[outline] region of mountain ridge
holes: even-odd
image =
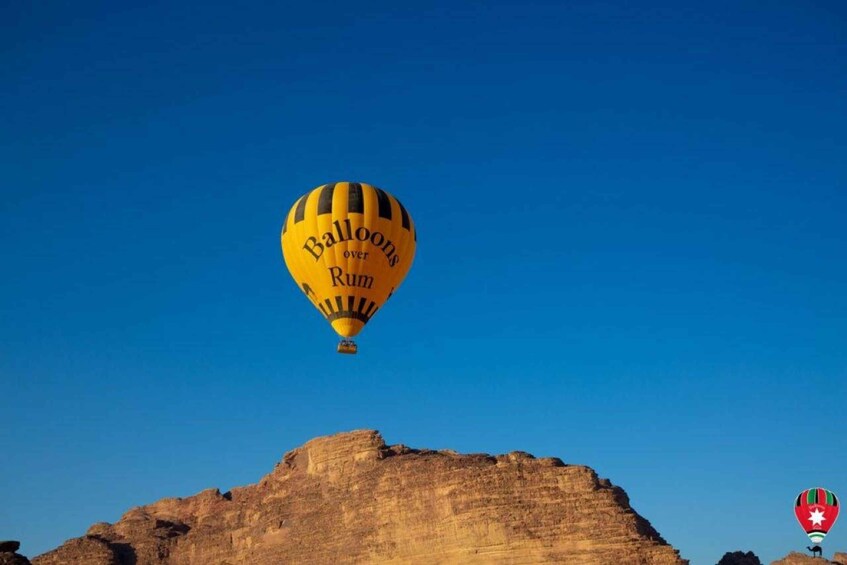
[[[83,535],[31,560],[34,565],[61,565],[80,562],[95,565],[183,565],[201,563],[225,565],[287,563],[522,563],[564,562],[576,564],[621,563],[667,565],[687,563],[646,520],[634,511],[625,492],[586,466],[566,464],[554,457],[537,458],[520,450],[502,455],[460,454],[451,450],[413,449],[401,444],[388,446],[376,430],[357,430],[313,439],[284,455],[271,472],[256,483],[222,493],[213,487],[186,498],[168,498],[129,510],[116,523],[96,523]]]

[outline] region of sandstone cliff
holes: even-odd
[[[847,565],[847,553],[835,553],[831,561],[826,559],[813,557],[809,555],[797,552],[793,552],[779,560],[775,561],[770,565],[826,565],[830,564],[835,565]]]
[[[167,499],[128,511],[116,524],[94,524],[85,536],[68,541],[59,548],[33,559],[33,565],[85,564],[96,565],[226,565],[373,563],[471,563],[665,564],[687,564],[631,506],[625,493],[587,467],[563,464],[560,460],[515,452],[503,456],[461,455],[451,451],[414,450],[401,445],[387,446],[376,431],[358,431],[315,439],[286,454],[276,468],[258,483],[222,494],[214,488],[184,499]]]

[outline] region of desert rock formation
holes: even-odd
[[[773,562],[770,565],[847,565],[847,553],[835,553],[832,561],[818,557],[813,557],[810,555],[797,552],[793,552],[781,559]]]
[[[29,560],[25,557],[17,553],[17,552],[20,547],[20,542],[11,540],[6,541],[0,541],[0,565],[30,565]]]
[[[401,445],[387,446],[377,431],[364,430],[318,438],[286,454],[273,471],[257,483],[222,494],[213,488],[187,498],[167,499],[128,511],[116,524],[96,523],[86,534],[34,559],[32,564],[149,565],[255,565],[289,563],[335,564],[340,563],[491,563],[518,564],[539,563],[660,565],[688,563],[630,506],[626,493],[585,466],[566,465],[556,458],[536,458],[521,451],[499,456],[411,449]]]
[[[760,559],[751,551],[744,552],[742,551],[735,551],[733,552],[728,552],[718,561],[717,565],[762,565]]]

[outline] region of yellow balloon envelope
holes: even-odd
[[[285,263],[296,283],[337,332],[352,349],[339,352],[355,353],[355,345],[348,339],[356,336],[399,286],[412,265],[416,247],[416,231],[411,216],[397,199],[385,191],[368,184],[351,182],[339,182],[319,186],[296,201],[282,225],[281,244]]]

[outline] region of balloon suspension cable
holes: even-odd
[[[357,354],[357,344],[351,339],[346,338],[342,338],[339,343],[337,347],[337,352],[344,354]]]

